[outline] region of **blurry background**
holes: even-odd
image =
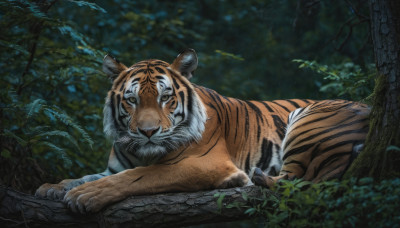
[[[154,58],[171,62],[179,52],[188,47],[195,49],[199,57],[199,65],[192,82],[211,88],[226,96],[231,96],[243,99],[259,99],[266,100],[292,98],[309,98],[313,99],[342,98],[367,102],[373,87],[374,62],[369,27],[369,12],[367,0],[322,1],[318,0],[260,0],[238,1],[219,0],[183,1],[158,1],[154,0],[138,1],[106,0],[99,1],[49,0],[5,0],[0,3],[0,94],[1,98],[0,105],[0,183],[31,193],[43,182],[57,182],[64,178],[75,178],[87,174],[104,171],[111,143],[105,139],[102,130],[102,110],[105,96],[111,85],[108,79],[101,71],[102,58],[107,53],[111,53],[126,65],[131,65],[140,60]]]

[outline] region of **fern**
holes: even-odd
[[[91,148],[93,144],[94,143],[91,138],[88,134],[80,125],[75,123],[69,116],[58,108],[57,109],[57,110],[49,108],[45,108],[45,112],[46,111],[51,114],[56,118],[62,122],[64,124],[73,128],[79,132],[83,139],[83,141],[87,142],[88,143]]]
[[[28,119],[33,117],[32,116],[38,113],[42,110],[46,103],[47,102],[41,99],[37,99],[35,100],[27,105],[26,106],[29,110],[27,115]]]
[[[44,132],[36,135],[42,139],[47,139],[56,136],[61,137],[64,139],[68,140],[74,146],[79,150],[80,150],[80,148],[77,141],[71,136],[68,132],[59,130],[55,130],[46,132]]]
[[[7,129],[4,129],[4,133],[2,135],[15,139],[21,146],[25,146],[29,143],[27,141],[22,138],[18,136],[14,133],[11,131]]]
[[[74,29],[71,26],[67,25],[63,25],[65,26],[58,27],[58,29],[61,33],[61,34],[65,35],[69,35],[73,40],[80,43],[85,46],[87,46],[87,44],[85,40],[85,36]]]
[[[24,54],[24,55],[28,55],[30,53],[27,51],[21,46],[17,44],[9,42],[2,40],[0,40],[0,46],[6,47],[7,48],[16,50]]]
[[[64,167],[68,168],[72,166],[72,161],[71,161],[66,153],[65,149],[62,148],[50,142],[45,141],[39,142],[38,145],[40,145],[48,147],[51,151],[48,152],[55,152],[58,156],[62,158],[64,165]]]

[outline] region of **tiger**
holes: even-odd
[[[354,119],[365,124],[364,118],[354,114],[366,112],[361,106],[346,101],[317,101],[306,99],[294,99],[267,101],[248,101],[223,96],[212,90],[190,82],[198,65],[198,58],[194,49],[185,49],[170,63],[156,59],[145,60],[128,67],[109,54],[103,59],[103,70],[113,83],[107,94],[103,112],[103,124],[105,135],[113,141],[106,170],[102,173],[87,175],[77,179],[66,179],[57,184],[44,184],[37,189],[36,195],[40,197],[63,200],[72,211],[78,213],[98,212],[107,205],[124,199],[129,196],[173,192],[190,192],[223,188],[240,187],[254,184],[268,186],[274,176],[283,178],[286,174],[320,178],[319,173],[329,178],[329,173],[339,174],[343,170],[339,163],[349,163],[348,153],[352,153],[352,147],[362,144],[362,136],[355,133],[339,137],[336,132],[341,132],[341,126],[355,132],[360,130],[358,125],[350,122]],[[348,144],[340,148],[334,146],[342,139]],[[322,136],[313,135],[313,128],[318,128]],[[335,121],[348,121],[348,125],[337,125]],[[332,154],[339,159],[329,157],[325,160],[325,154]],[[309,174],[308,170],[316,171]],[[308,163],[302,161],[309,159]]]

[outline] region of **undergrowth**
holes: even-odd
[[[280,197],[271,197],[271,194],[266,194],[267,190],[262,188],[263,197],[249,197],[245,194],[242,195],[247,203],[232,203],[223,207],[229,208],[236,207],[243,210],[246,214],[260,218],[265,227],[400,227],[400,179],[386,180],[379,183],[375,183],[372,178],[364,178],[359,180],[353,179],[341,181],[330,181],[316,184],[299,180],[291,181],[283,181],[278,184],[271,190],[280,195]],[[220,197],[216,200],[222,202],[222,197]],[[217,204],[222,207],[222,203]]]

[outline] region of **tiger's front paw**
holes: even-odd
[[[62,200],[67,191],[64,189],[64,185],[58,184],[52,184],[46,183],[42,185],[36,190],[35,195],[36,196],[43,198],[51,199],[53,200],[55,199]]]
[[[39,197],[44,198],[55,200],[55,199],[62,200],[67,192],[76,186],[80,185],[84,182],[78,179],[67,179],[62,181],[58,184],[52,184],[46,183],[40,186],[36,191],[35,195]]]
[[[111,203],[119,200],[122,198],[121,193],[124,189],[119,189],[112,181],[108,180],[110,178],[104,178],[99,180],[91,182],[86,183],[69,191],[64,197],[64,201],[71,210],[76,213],[92,213],[100,211],[102,208]]]
[[[228,177],[223,180],[218,186],[217,184],[217,188],[225,188],[242,187],[244,186],[250,181],[248,176],[242,171],[237,171],[239,172],[234,173]]]

